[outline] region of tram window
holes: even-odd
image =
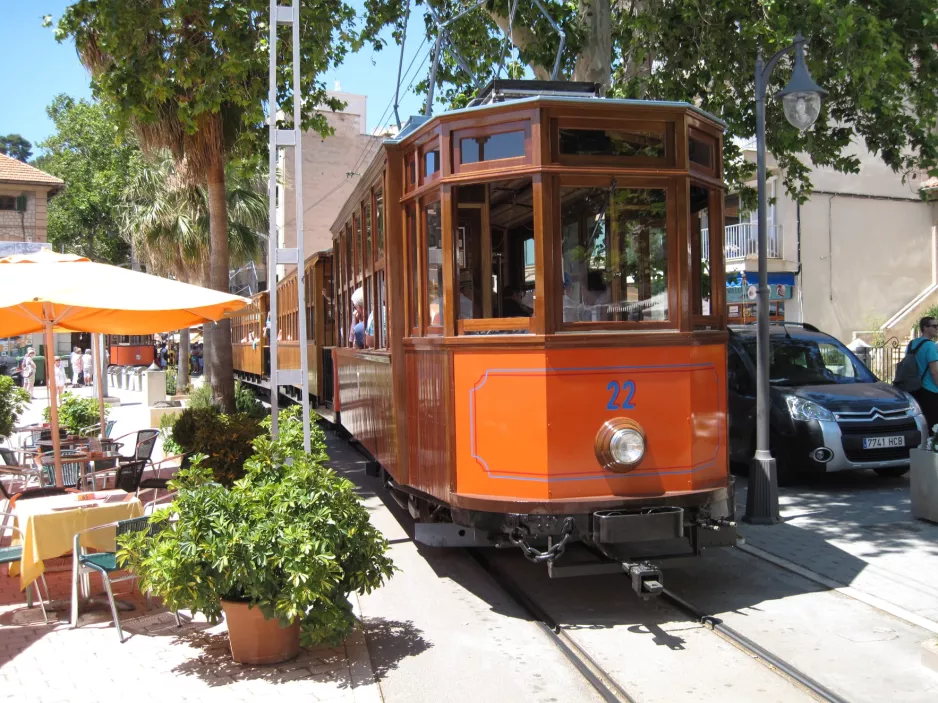
[[[426,248],[427,282],[427,295],[426,302],[429,313],[429,326],[434,327],[442,327],[444,316],[442,234],[440,202],[435,201],[427,204],[423,207]]]
[[[458,320],[503,318],[527,318],[533,316],[535,279],[532,184],[530,177],[459,187],[455,194],[457,209],[457,263],[459,287]],[[511,328],[511,323],[506,323],[506,328],[469,331],[463,333],[499,333],[528,332],[528,324],[519,329]]]
[[[435,149],[424,154],[424,175],[425,179],[429,179],[440,170],[440,153],[439,149]]]
[[[387,348],[387,318],[386,301],[385,274],[384,270],[379,270],[375,275],[377,297],[376,312],[373,322],[374,326],[375,344],[376,348]]]
[[[384,218],[383,195],[383,189],[378,189],[375,194],[375,227],[377,246],[376,260],[381,260],[384,255]]]
[[[689,159],[691,162],[709,170],[715,170],[714,157],[715,146],[712,141],[690,135],[688,139]]]
[[[364,257],[364,270],[372,271],[372,213],[370,199],[366,199],[364,207],[365,237],[363,253]]]
[[[563,322],[609,322],[667,321],[669,317],[668,301],[667,210],[666,190],[660,189],[578,187],[561,188],[562,229],[561,250],[563,289]]]
[[[638,157],[661,159],[665,158],[665,131],[642,129],[568,129],[560,128],[559,133],[559,146],[561,154],[570,155],[593,156]]]
[[[691,273],[692,295],[692,314],[707,316],[712,315],[711,300],[711,262],[709,242],[710,230],[710,190],[698,185],[692,185],[690,191],[690,209],[691,213],[690,242],[691,254],[694,268]]]
[[[525,156],[525,134],[523,130],[473,137],[468,137],[460,140],[461,163],[466,164]]]
[[[420,282],[418,273],[416,216],[413,206],[409,206],[406,211],[407,223],[408,258],[407,264],[411,285],[409,304],[411,327],[419,329],[420,325],[418,304],[419,298]]]
[[[416,173],[415,154],[411,152],[405,159],[406,182],[409,190],[416,184]]]
[[[359,216],[355,216],[354,218],[355,243],[354,241],[355,251],[353,269],[353,279],[357,282],[361,282],[364,269],[364,255],[361,220]]]

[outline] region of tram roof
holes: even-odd
[[[726,131],[728,126],[723,120],[689,102],[679,101],[646,100],[630,99],[587,97],[551,94],[510,99],[503,102],[496,102],[450,110],[431,116],[410,116],[399,134],[383,141],[388,144],[396,144],[405,140],[408,136],[435,117],[443,115],[470,115],[496,109],[504,109],[506,104],[531,107],[544,103],[580,104],[586,106],[599,104],[638,107],[658,107],[687,109],[711,121]]]

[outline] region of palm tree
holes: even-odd
[[[148,159],[125,193],[122,215],[123,235],[132,246],[135,253],[145,264],[149,272],[212,288],[211,255],[211,217],[208,187],[195,184],[181,172],[177,161],[169,151],[161,150]],[[255,178],[233,170],[226,176],[226,195],[228,218],[228,245],[232,265],[239,265],[256,257],[262,249],[262,232],[268,225],[268,205],[265,183],[259,176]],[[180,331],[180,349],[177,382],[180,387],[188,385],[188,368],[189,332],[187,328]],[[212,344],[211,337],[205,336],[206,349]]]

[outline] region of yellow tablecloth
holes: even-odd
[[[126,496],[123,502],[105,503],[102,499],[96,507],[89,507],[71,493],[64,495],[18,501],[14,511],[19,529],[23,532],[22,544],[23,548],[22,567],[19,577],[22,591],[45,571],[43,560],[62,556],[72,551],[74,535],[81,530],[143,515],[143,508],[139,499],[119,490],[97,491],[97,495]],[[115,529],[97,531],[82,538],[82,546],[102,551],[114,550]],[[10,575],[15,575],[18,569],[14,563],[10,567]]]

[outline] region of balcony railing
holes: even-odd
[[[725,226],[725,261],[731,261],[758,255],[757,245],[758,228],[756,223],[744,223]],[[782,225],[769,225],[768,234],[768,248],[767,255],[771,258],[781,258],[782,244]],[[703,258],[709,259],[709,230],[702,230]]]

